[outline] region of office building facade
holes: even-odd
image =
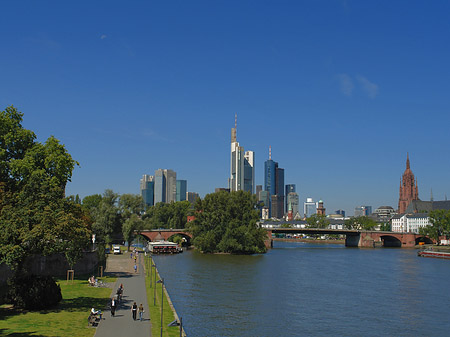
[[[153,206],[154,204],[154,176],[144,174],[142,179],[140,181],[140,188],[141,194],[143,201],[146,206]]]
[[[155,205],[160,202],[166,202],[166,178],[162,169],[159,169],[155,171],[154,182],[154,203]]]
[[[185,180],[177,180],[176,183],[176,201],[184,201],[186,200],[187,188],[187,181]]]
[[[304,202],[304,217],[308,218],[309,217],[314,214],[316,214],[317,208],[317,203],[312,200],[314,199],[310,198],[307,198],[306,202]]]

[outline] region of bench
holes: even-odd
[[[100,312],[96,314],[90,313],[88,317],[88,326],[93,326],[93,327],[98,325],[98,324],[102,318],[102,313]]]

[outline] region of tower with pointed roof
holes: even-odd
[[[403,174],[400,182],[399,197],[398,209],[398,213],[405,213],[408,206],[412,200],[419,200],[418,193],[417,179],[415,179],[414,175],[411,170],[410,167],[409,154],[407,154],[406,168]]]

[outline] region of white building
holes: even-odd
[[[312,198],[307,198],[306,202],[304,202],[304,215],[305,217],[309,217],[312,215],[317,213],[317,208],[318,206],[316,202],[314,202]]]
[[[416,213],[412,214],[401,214],[395,215],[392,219],[392,232],[402,232],[419,233],[419,229],[427,226],[431,225],[428,214],[424,213]]]

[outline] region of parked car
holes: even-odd
[[[120,246],[113,246],[113,254],[121,254]]]

